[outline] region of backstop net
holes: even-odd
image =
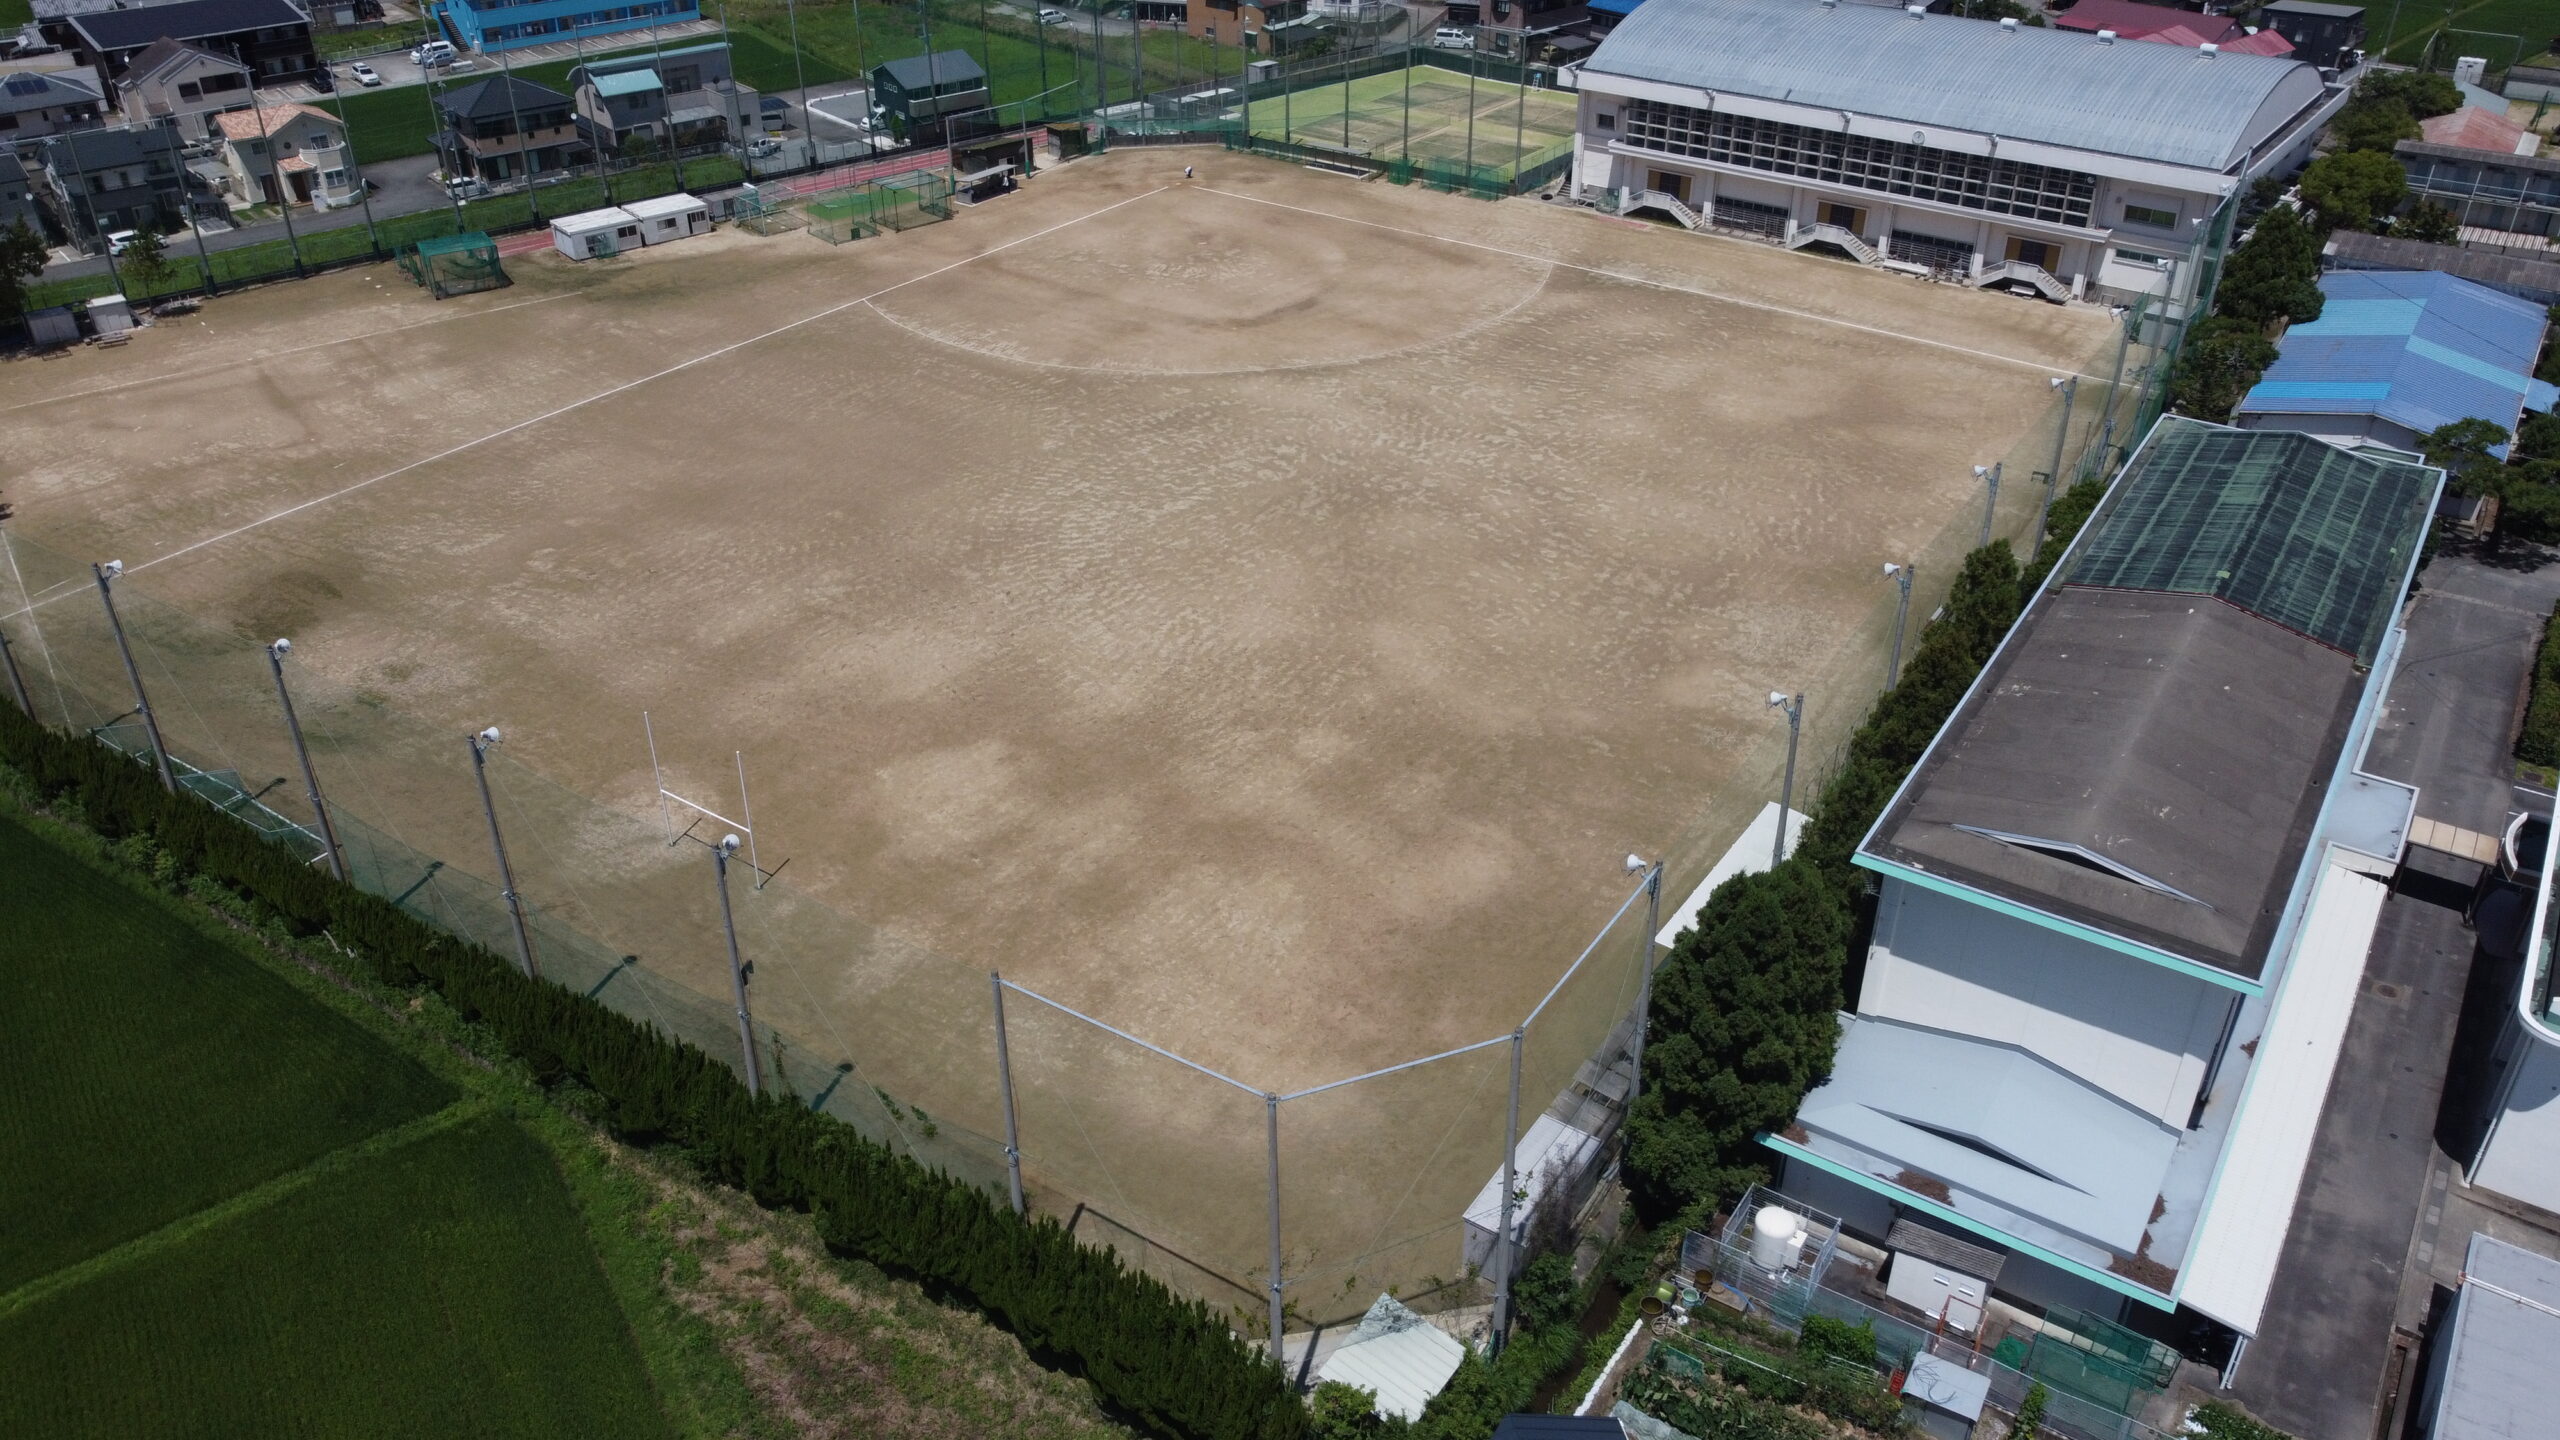
[[[477,231],[420,240],[400,255],[400,268],[437,299],[503,287],[510,282],[501,263],[496,242],[485,232]]]
[[[926,169],[864,181],[811,201],[807,207],[810,232],[836,244],[884,231],[904,231],[951,218],[954,183],[948,169]]]

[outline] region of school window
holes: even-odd
[[[2173,211],[2127,203],[2124,207],[2124,218],[2127,223],[2143,225],[2159,228],[2175,228],[2179,216]]]
[[[1613,131],[1616,127],[1616,118],[1613,112],[1595,112],[1595,124],[1598,129],[1604,131]]]
[[[2140,251],[2118,248],[2114,252],[2117,259],[2128,264],[2142,265],[2161,270],[2168,270],[2173,262],[2169,257]]]

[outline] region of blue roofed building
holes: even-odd
[[[2476,417],[2514,434],[2524,411],[2550,412],[2559,396],[2552,385],[2531,378],[2549,319],[2543,306],[2444,273],[2415,271],[2331,271],[2318,281],[2326,301],[2319,320],[2290,328],[2281,341],[2279,357],[2237,407],[2234,423],[2246,429],[2300,431],[2343,445],[2379,445],[2413,452],[2426,434],[2448,423]]]
[[[444,0],[435,10],[469,49],[490,52],[689,22],[702,18],[698,0]]]
[[[2024,1308],[2067,1307],[2119,1322],[2147,1310],[2230,1368],[2260,1326],[2386,891],[2407,840],[2416,792],[2361,768],[2404,642],[2398,617],[2442,483],[2441,472],[2377,450],[2348,451],[2301,434],[2245,431],[2172,416],[2157,423],[2047,586],[2032,601],[1854,855],[1880,884],[1873,933],[1830,1077],[1767,1144],[1787,1157],[1782,1186],[1891,1252],[1884,1293],[1927,1323],[1970,1332],[1983,1322],[1983,1295]]]

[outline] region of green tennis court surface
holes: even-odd
[[[1430,66],[1416,67],[1314,86],[1253,104],[1252,132],[1259,137],[1303,145],[1347,150],[1367,157],[1490,167],[1505,178],[1569,152],[1577,114],[1574,95],[1469,77]]]

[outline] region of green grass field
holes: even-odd
[[[455,1097],[454,1089],[265,973],[214,947],[158,906],[140,904],[123,884],[73,861],[15,824],[0,820],[0,1010],[9,1038],[0,1055],[0,1238],[0,1295],[46,1272],[79,1262],[369,1135],[435,1111]]]
[[[84,860],[0,813],[0,1081],[9,1099],[0,1109],[0,1435],[134,1437],[252,1434],[327,1436],[660,1436],[674,1433],[633,1326],[646,1324],[651,1354],[676,1355],[663,1300],[651,1307],[648,1270],[610,1278],[572,1193],[550,1151],[492,1097],[471,1095],[269,968],[212,919]]]
[[[638,1352],[547,1152],[504,1116],[460,1106],[460,1115],[248,1209],[0,1313],[0,1433],[46,1437],[244,1434],[451,1437],[668,1436]]]
[[[2396,63],[2415,64],[2424,58],[2432,69],[2445,72],[2463,54],[2488,58],[2492,72],[2502,71],[2520,55],[2526,62],[2560,38],[2560,7],[2547,0],[2400,0],[2395,4],[2378,4],[2366,8],[2367,47]]]
[[[1471,90],[1466,75],[1425,65],[1292,91],[1287,97],[1255,100],[1251,126],[1258,137],[1347,150],[1376,158],[1466,162],[1493,167],[1505,177],[1569,151],[1576,117],[1576,99],[1570,94],[1480,79]]]

